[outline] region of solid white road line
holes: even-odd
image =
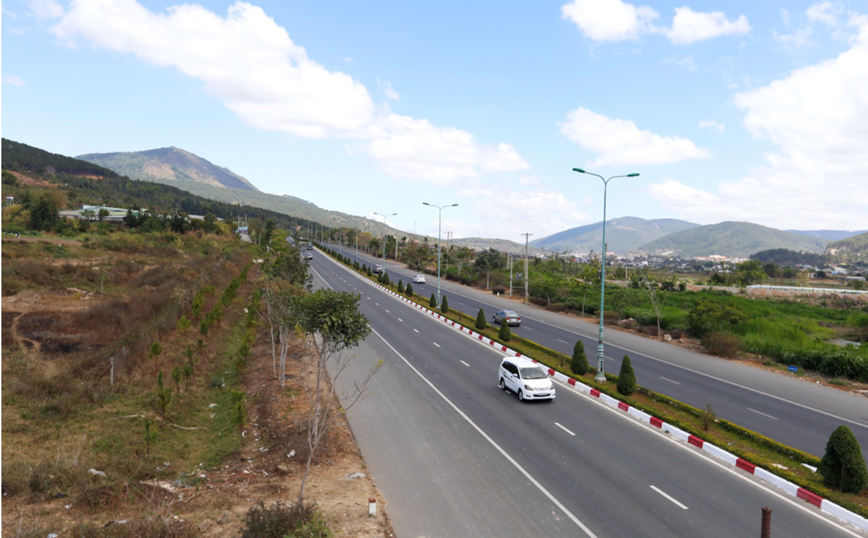
[[[751,408],[747,408],[748,410],[763,416],[776,420],[778,420],[778,418],[758,411]]]
[[[662,377],[660,378],[675,384],[680,385],[681,383],[665,377],[661,376],[659,377]]]
[[[558,338],[557,340],[560,342],[567,344],[568,344],[568,342],[564,340]]]
[[[439,348],[441,347],[440,345],[435,342],[432,343]]]
[[[564,427],[564,426],[557,422],[555,422],[556,427],[557,426],[572,436],[575,436],[576,434],[568,429]]]
[[[475,423],[456,405],[450,400],[430,381],[405,358],[384,338],[372,327],[372,332],[376,335],[401,359],[452,408],[468,423],[488,442],[500,453],[523,475],[536,487],[572,521],[583,530],[589,538],[597,538],[597,536],[573,514],[552,494],[514,459]]]
[[[667,499],[681,508],[687,511],[688,507],[681,503],[652,484],[650,487],[655,491]]]
[[[460,360],[461,363],[468,367],[471,366],[468,363],[462,360]]]

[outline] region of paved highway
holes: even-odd
[[[847,424],[858,438],[864,456],[868,459],[868,398],[784,375],[746,366],[607,327],[605,333],[605,371],[617,374],[623,355],[629,354],[640,385],[698,408],[711,404],[718,416],[788,445],[822,457],[828,437],[841,424]],[[474,317],[482,307],[489,318],[498,309],[513,309],[522,316],[522,326],[514,329],[514,333],[571,356],[575,339],[582,339],[592,367],[596,367],[598,325],[577,318],[555,313],[442,280],[441,288],[452,309],[460,310]],[[399,264],[388,262],[386,268],[393,283],[399,279],[409,282],[416,273]],[[428,275],[426,285],[414,285],[414,291],[427,299],[436,288],[436,278]],[[370,265],[383,262],[360,252],[358,262]],[[355,258],[354,249],[343,248],[343,254]]]
[[[374,392],[350,411],[349,420],[371,474],[385,498],[396,533],[399,537],[481,536],[696,537],[713,538],[759,536],[761,506],[772,507],[774,535],[797,537],[866,537],[822,515],[815,507],[763,487],[754,477],[718,463],[698,451],[566,387],[559,387],[557,401],[525,403],[495,387],[499,354],[373,287],[319,252],[311,263],[315,285],[361,294],[361,311],[367,316],[374,331],[358,349],[350,373],[361,374],[382,358],[386,366],[377,374]],[[338,382],[350,386],[346,376]]]

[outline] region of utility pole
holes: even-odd
[[[447,231],[447,239],[446,260],[446,270],[448,273],[448,265],[450,257],[450,250],[451,238],[453,234],[453,232],[451,231]]]
[[[524,276],[525,297],[524,298],[525,302],[528,302],[528,295],[529,267],[528,262],[529,258],[528,255],[529,237],[534,234],[528,233],[521,234],[526,237],[525,265]]]
[[[508,262],[510,273],[510,289],[509,294],[511,298],[513,294],[513,259],[509,250],[508,252]]]

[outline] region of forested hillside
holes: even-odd
[[[257,207],[233,205],[203,198],[172,186],[151,182],[131,180],[103,167],[77,159],[51,153],[25,144],[2,139],[2,168],[26,174],[55,184],[65,192],[69,207],[74,208],[82,204],[105,205],[113,207],[145,207],[154,212],[169,212],[176,211],[199,215],[213,213],[216,217],[230,221],[243,216],[253,219],[272,220],[278,227],[288,229],[305,224],[305,219]],[[3,184],[4,195],[11,195],[24,200],[29,194],[30,188],[17,182],[14,177],[4,175]]]

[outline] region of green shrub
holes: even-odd
[[[449,314],[449,309],[447,297],[443,295],[441,303],[441,312],[445,314]]]
[[[256,505],[250,508],[244,518],[241,538],[308,538],[327,538],[332,536],[321,514],[317,511],[314,503],[306,504],[301,507],[293,506],[288,506],[279,501],[270,506],[266,506],[262,500]]]
[[[477,330],[485,330],[488,326],[484,311],[480,308],[476,318],[475,326]]]
[[[577,375],[583,375],[589,371],[589,366],[583,342],[581,340],[577,340],[570,363],[570,368],[571,372]]]
[[[629,356],[625,355],[622,362],[617,384],[617,389],[620,394],[627,396],[631,395],[636,391],[637,385],[635,375]]]
[[[501,322],[498,334],[498,337],[500,340],[505,342],[510,340],[512,335],[511,330],[505,318]]]
[[[434,292],[432,292],[429,301],[429,307],[433,309],[437,307],[437,301],[436,296]]]
[[[408,298],[412,298],[414,294],[412,283],[408,283],[405,290],[405,294]]]
[[[825,454],[820,463],[818,471],[825,479],[827,483],[839,488],[846,493],[858,493],[868,487],[868,471],[857,440],[851,430],[846,425],[841,425],[833,432],[828,441]]]
[[[399,279],[399,281],[397,287],[397,291],[399,294],[403,294],[405,292],[405,288],[402,279]]]
[[[386,286],[390,285],[390,279],[387,272],[384,270],[382,274],[382,284]]]
[[[706,334],[701,340],[701,342],[708,352],[714,355],[726,358],[732,358],[737,356],[743,345],[742,339],[735,335],[723,332],[714,331]]]

